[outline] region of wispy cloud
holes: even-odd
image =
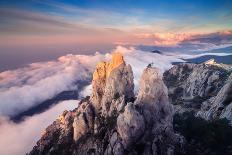
[[[67,100],[69,101],[64,101],[51,108],[45,112],[42,113],[34,116],[25,118],[25,120],[17,124],[12,122],[6,118],[0,117],[0,153],[6,155],[20,155],[24,154],[29,153],[33,146],[34,146],[41,136],[42,131],[49,125],[65,110],[72,110],[78,106],[78,100]]]
[[[0,31],[1,35],[0,38],[2,46],[6,45],[23,44],[45,44],[45,45],[53,43],[64,44],[66,45],[72,43],[72,44],[105,43],[109,44],[121,42],[123,44],[139,44],[163,46],[175,46],[182,42],[184,42],[199,34],[209,34],[217,32],[217,31],[230,30],[231,28],[228,23],[231,23],[230,15],[230,11],[226,10],[218,13],[215,11],[211,13],[216,18],[202,16],[198,13],[194,13],[180,14],[177,16],[168,13],[147,11],[143,9],[130,8],[120,11],[113,9],[105,9],[99,8],[83,7],[66,3],[43,1],[34,1],[37,3],[44,6],[49,9],[45,11],[37,10],[24,10],[22,8],[0,7],[0,18],[2,22],[0,24]]]
[[[2,21],[0,25],[1,28],[0,31],[1,34],[24,35],[46,35],[53,34],[57,35],[60,34],[70,34],[74,33],[83,34],[87,34],[91,33],[96,34],[97,30],[96,28],[92,27],[92,28],[74,21],[67,20],[62,16],[52,15],[34,11],[29,11],[20,9],[10,8],[0,8],[0,20]]]
[[[13,116],[43,102],[45,100],[51,98],[57,94],[63,91],[68,90],[78,90],[78,84],[76,85],[74,84],[78,81],[87,81],[91,80],[93,71],[97,63],[102,60],[107,60],[111,58],[111,53],[102,54],[98,53],[94,55],[68,55],[60,57],[57,61],[53,61],[37,63],[30,64],[28,67],[20,68],[16,70],[1,72],[0,75],[0,100],[5,102],[1,102],[0,107],[0,116]],[[171,61],[177,61],[177,58],[174,56],[169,56],[161,55],[153,53],[144,53],[143,51],[137,50],[133,48],[126,48],[119,45],[114,51],[123,53],[127,62],[133,66],[135,78],[138,84],[138,80],[142,71],[147,65],[147,64],[152,62],[156,65],[163,71],[171,66]]]
[[[87,81],[91,79],[91,75],[97,62],[104,58],[103,56],[98,54],[93,56],[75,55],[68,55],[61,57],[56,61],[53,61],[41,63],[35,63],[31,64],[27,67],[15,70],[2,72],[0,74],[0,100],[5,102],[1,102],[0,107],[0,116],[13,116],[30,108],[54,96],[63,91],[68,90],[78,90],[78,85],[73,85],[78,81]]]
[[[169,33],[155,33],[153,34],[141,34],[135,35],[139,38],[145,39],[149,39],[152,40],[153,44],[153,45],[160,46],[173,46],[177,45],[181,42],[187,38],[191,37],[190,36],[189,34],[184,34],[186,33],[181,34]]]
[[[74,26],[73,25],[63,21],[65,19],[63,19],[56,17],[48,15],[46,15],[39,13],[23,10],[16,9],[10,8],[1,8],[0,11],[0,17],[1,19],[5,19],[21,21],[25,22],[26,21],[30,21],[32,22],[46,24],[51,25],[55,25],[59,27],[65,27],[74,28]]]
[[[226,31],[221,31],[213,33],[203,34],[198,34],[192,35],[192,36],[187,38],[184,40],[182,41],[187,42],[193,41],[191,42],[197,41],[201,43],[211,43],[216,45],[227,44],[231,44],[232,42],[232,30],[224,30]]]
[[[161,46],[168,47],[166,46],[175,47],[182,47],[183,49],[187,47],[191,48],[192,51],[207,50],[215,49],[220,48],[227,47],[232,45],[232,30],[227,30],[229,31],[221,31],[213,33],[196,34],[192,33],[142,33],[137,34],[134,36],[140,39],[144,39],[144,42],[147,41],[148,45],[158,46],[163,47]]]

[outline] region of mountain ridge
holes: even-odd
[[[29,154],[116,154],[159,154],[173,154],[177,148],[181,148],[184,138],[178,134],[174,132],[172,123],[173,117],[173,109],[168,100],[167,88],[163,82],[161,74],[157,68],[150,66],[145,69],[141,77],[140,84],[140,88],[137,97],[134,94],[133,72],[131,66],[126,64],[123,60],[121,54],[113,54],[112,60],[120,60],[119,65],[110,72],[109,77],[106,77],[107,68],[101,65],[96,68],[95,73],[100,70],[100,78],[94,78],[92,82],[93,91],[91,97],[86,98],[80,102],[78,107],[72,111],[64,111],[62,115],[55,121],[51,125],[47,127],[41,138],[33,149]],[[121,59],[115,59],[115,55]]]
[[[141,76],[138,94],[134,94],[134,81],[133,72],[131,66],[124,61],[123,56],[119,53],[113,53],[111,62],[101,62],[97,66],[93,75],[92,86],[93,88],[92,95],[83,99],[77,104],[77,108],[71,111],[65,111],[49,126],[44,131],[41,138],[30,152],[29,155],[44,154],[106,154],[104,155],[142,154],[146,155],[153,154],[185,154],[192,153],[205,154],[219,152],[231,152],[229,148],[232,145],[226,141],[229,139],[222,140],[222,144],[225,143],[225,149],[221,150],[212,148],[209,146],[201,146],[204,142],[194,139],[195,143],[193,141],[189,141],[189,137],[194,137],[186,131],[186,126],[192,126],[186,120],[194,121],[195,128],[198,128],[198,124],[208,126],[217,126],[217,124],[210,124],[210,122],[217,121],[218,119],[225,118],[231,121],[231,100],[232,69],[230,65],[219,64],[212,60],[200,64],[184,63],[175,65],[162,75],[158,68],[153,67],[151,63],[144,70]],[[230,127],[225,126],[224,122],[217,122],[223,125],[221,130],[225,128],[226,133],[231,134]],[[187,112],[193,113],[194,116],[187,117],[183,114]],[[199,134],[206,131],[200,128]],[[217,128],[211,130],[218,134]],[[201,117],[209,122],[204,122]],[[172,121],[175,117],[175,122]],[[187,124],[180,124],[184,122]]]
[[[232,123],[231,111],[232,101],[231,91],[232,75],[232,65],[225,65],[220,63],[216,63],[215,59],[212,59],[200,64],[186,63],[182,63],[174,66],[170,69],[164,73],[164,81],[168,88],[169,92],[169,96],[170,102],[174,105],[176,113],[182,113],[188,111],[192,111],[198,116],[208,120],[223,118],[227,118]]]

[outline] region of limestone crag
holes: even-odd
[[[124,62],[123,57],[119,52],[112,55],[112,61],[108,63],[104,62],[99,63],[94,73],[92,82],[93,90],[91,97],[87,97],[80,102],[78,107],[71,111],[66,111],[45,130],[44,134],[30,153],[31,154],[87,154],[103,154],[107,155],[140,154],[148,155],[153,154],[174,154],[177,148],[183,145],[183,138],[174,132],[172,124],[173,110],[172,106],[168,100],[168,93],[167,88],[162,80],[162,76],[157,68],[150,66],[145,69],[141,77],[140,83],[140,87],[137,98],[134,95],[133,73],[131,67]]]
[[[92,83],[93,89],[93,93],[92,98],[94,103],[98,104],[100,102],[101,102],[102,97],[105,91],[106,82],[110,75],[112,71],[113,70],[119,66],[121,65],[125,65],[125,63],[123,57],[120,53],[113,53],[112,56],[112,61],[110,62],[99,62],[97,65],[96,69],[93,74],[93,79]],[[97,105],[99,106],[101,105]],[[97,107],[99,108],[101,107]]]
[[[167,123],[172,123],[171,119],[173,114],[173,109],[171,104],[169,104],[168,97],[168,91],[162,79],[162,75],[161,74],[157,68],[149,67],[147,67],[144,71],[141,78],[140,83],[140,87],[138,95],[135,104],[142,108],[147,123],[155,123],[156,119],[158,118],[162,118],[167,119]],[[152,116],[149,119],[148,116]],[[157,114],[157,117],[156,115],[152,114]]]
[[[217,95],[204,102],[203,103],[200,110],[197,112],[197,116],[201,117],[207,120],[211,120],[219,118],[226,118],[232,122],[232,108],[231,110],[232,104],[232,73],[231,75],[225,83],[225,84],[220,90]]]
[[[177,113],[182,113],[187,111],[194,112],[198,116],[209,120],[221,118],[228,118],[232,123],[231,112],[231,106],[232,99],[231,95],[232,67],[228,65],[220,64],[216,63],[213,59],[201,64],[184,63],[177,65],[173,66],[172,68],[164,73],[164,81],[168,88],[170,102],[173,104]]]
[[[112,60],[109,62],[100,62],[96,69],[95,73],[94,71],[92,86],[93,86],[92,102],[96,108],[97,112],[101,112],[105,115],[111,115],[113,111],[120,111],[125,104],[125,100],[129,100],[134,98],[134,91],[133,74],[131,66],[126,64],[124,60],[122,55],[119,53],[113,53],[112,56]]]

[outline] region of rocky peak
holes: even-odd
[[[164,119],[168,118],[168,119],[172,118],[173,112],[172,107],[173,106],[169,104],[168,97],[168,91],[162,79],[162,75],[159,70],[158,68],[152,67],[147,67],[143,72],[143,73],[140,80],[140,86],[138,94],[137,99],[134,104],[141,106],[145,114],[144,116],[147,122],[149,123],[153,123],[159,119]],[[164,122],[166,125],[172,122],[169,120]]]
[[[212,120],[220,118],[226,118],[232,122],[231,112],[232,102],[231,92],[232,78],[232,71],[230,65],[220,64],[216,63],[214,59],[211,59],[201,64],[184,63],[176,65],[164,73],[164,81],[168,88],[170,102],[173,104],[177,113],[184,113],[182,112],[190,111],[194,113],[198,116],[203,118],[207,120]]]
[[[209,65],[213,65],[217,64],[215,60],[216,59],[209,59],[211,60],[206,60],[208,61],[204,62],[204,64]]]
[[[103,114],[105,115],[110,115],[114,110],[119,111],[121,107],[125,104],[125,101],[134,97],[134,90],[133,75],[132,71],[131,66],[126,64],[123,57],[123,55],[117,52],[112,54],[112,58],[110,62],[100,62],[97,66],[95,71],[93,75],[92,88],[93,86],[92,99],[93,104],[94,102],[95,109],[99,112],[105,113]]]
[[[174,154],[175,148],[179,143],[182,137],[174,133],[172,123],[172,106],[168,100],[167,89],[162,79],[162,76],[158,69],[150,66],[145,69],[141,77],[139,92],[136,101],[133,92],[134,88],[132,67],[125,63],[121,54],[113,54],[112,61],[107,63],[103,62],[99,63],[94,73],[93,80],[93,93],[91,99],[86,98],[79,103],[79,107],[71,111],[64,112],[53,124],[48,127],[42,137],[33,149],[30,154],[103,154],[107,155],[142,154],[146,155],[153,154]]]
[[[109,76],[112,70],[116,68],[122,64],[125,64],[125,62],[122,54],[118,52],[116,52],[112,54],[112,58],[110,62],[99,62],[97,65],[95,70],[93,74],[93,83],[96,80],[101,79],[106,80]]]

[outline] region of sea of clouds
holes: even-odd
[[[58,58],[58,60],[54,61],[35,63],[29,65],[23,68],[2,72],[0,74],[0,116],[13,116],[30,108],[39,104],[44,101],[53,97],[63,91],[68,90],[78,90],[78,83],[76,84],[77,81],[82,82],[89,81],[92,77],[92,73],[98,61],[108,61],[111,57],[111,53],[102,54],[98,52],[94,55],[73,55],[71,54]],[[155,53],[146,52],[139,50],[134,49],[133,47],[129,48],[119,46],[111,52],[119,52],[123,53],[126,63],[131,64],[134,74],[135,79],[135,83],[136,89],[138,84],[138,80],[143,70],[148,64],[153,62],[154,66],[158,67],[163,71],[171,67],[171,62],[178,61],[183,61],[176,56],[172,55],[162,55]],[[91,91],[91,86],[87,86],[84,96]]]
[[[154,53],[138,50],[132,47],[127,48],[119,46],[110,52],[104,54],[97,52],[93,55],[74,55],[70,54],[59,58],[58,60],[46,62],[34,63],[25,67],[0,73],[0,154],[16,155],[20,154],[24,154],[30,150],[35,143],[40,137],[41,131],[53,121],[60,114],[66,109],[68,110],[73,109],[78,106],[78,101],[74,100],[61,102],[42,113],[25,118],[21,123],[13,123],[9,118],[9,117],[17,114],[37,105],[42,102],[53,97],[63,91],[68,90],[78,90],[81,96],[84,97],[91,94],[91,84],[85,86],[82,90],[77,86],[81,85],[75,82],[79,81],[80,83],[91,80],[93,72],[97,63],[100,61],[106,61],[110,60],[112,52],[121,52],[124,56],[126,63],[131,65],[134,74],[135,92],[137,92],[139,80],[143,70],[149,63],[153,63],[153,66],[157,67],[162,72],[172,67],[172,62],[183,62],[182,58],[195,58],[206,54],[194,55],[165,53],[163,54]],[[215,55],[220,55],[216,53],[212,53]]]
[[[46,100],[51,98],[61,92],[65,90],[69,90],[78,89],[78,84],[73,84],[77,81],[85,81],[90,78],[96,63],[104,56],[97,54],[93,56],[75,55],[68,55],[60,57],[59,59],[55,61],[36,63],[31,64],[26,67],[0,73],[0,116],[12,116],[24,111]]]
[[[3,155],[23,155],[29,152],[33,147],[36,143],[37,140],[41,137],[42,133],[46,127],[52,123],[64,110],[71,110],[77,107],[79,101],[77,100],[67,100],[69,101],[64,101],[52,107],[46,111],[40,114],[34,115],[33,117],[29,117],[27,118],[23,121],[17,124],[3,117],[0,118],[0,154]]]

